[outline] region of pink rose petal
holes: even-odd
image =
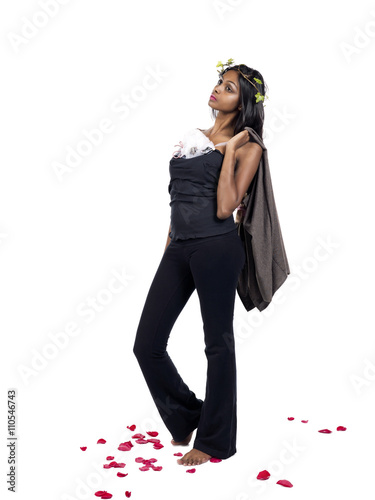
[[[130,451],[131,449],[134,445],[129,441],[128,442],[120,443],[119,447],[117,448],[121,451]]]
[[[141,463],[145,460],[141,457],[137,457],[136,459],[135,457],[135,462],[140,463]]]
[[[156,437],[158,434],[159,433],[155,431],[154,431],[147,432],[148,435],[152,437]]]
[[[81,450],[84,451],[88,448],[86,447],[80,447]]]
[[[218,463],[222,461],[223,460],[215,457],[211,457],[210,460],[210,462],[214,463]]]
[[[128,499],[129,497],[130,499],[131,493],[130,491],[126,491],[125,494],[125,495]]]
[[[164,447],[165,446],[160,443],[155,443],[153,446],[154,449],[160,449]]]
[[[155,466],[151,465],[151,468],[155,471],[161,471],[163,467],[161,466]]]
[[[195,470],[197,469],[194,468],[186,470],[187,473],[194,473],[197,471]]]
[[[108,456],[107,455],[106,460],[112,460],[115,458],[112,456]]]
[[[117,464],[113,466],[116,468],[124,468],[126,464],[124,463],[117,463]]]
[[[270,473],[266,470],[262,470],[264,471],[259,472],[257,476],[257,479],[262,480],[266,480],[270,477]]]
[[[280,480],[275,484],[279,484],[285,487],[293,487],[292,483],[291,483],[287,480]]]
[[[184,455],[180,452],[176,453],[174,453],[174,456],[182,456]]]
[[[302,423],[306,423],[309,421],[307,420],[301,420]]]
[[[136,443],[141,444],[148,444],[148,441],[143,439],[144,438],[140,438],[136,440]]]
[[[131,437],[134,439],[141,438],[145,438],[145,435],[141,434],[142,433],[138,433],[136,434],[135,434]]]
[[[160,443],[160,440],[155,438],[151,438],[146,440],[147,442],[156,443]]]
[[[288,417],[289,422],[290,421],[294,420],[294,417]]]
[[[342,426],[338,426],[337,429],[337,431],[345,431],[348,429],[346,427]]]
[[[105,444],[106,442],[106,440],[101,438],[101,440],[100,438],[97,442],[97,444]]]
[[[331,433],[332,431],[328,429],[321,429],[323,430],[319,430],[318,432],[323,433]]]
[[[125,473],[118,472],[117,475],[119,477],[124,477],[128,475],[128,473],[124,474]]]
[[[107,464],[105,464],[104,463],[103,468],[107,469],[111,468],[111,465]]]
[[[143,471],[147,471],[151,468],[148,466],[142,466],[144,467],[140,467],[139,470]]]
[[[136,425],[132,424],[134,425],[128,426],[126,427],[132,431],[134,431],[136,427]]]

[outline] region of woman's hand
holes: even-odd
[[[226,145],[226,150],[229,146],[230,149],[236,150],[238,149],[248,142],[249,142],[250,136],[249,132],[246,130],[240,132],[233,137],[228,141]]]

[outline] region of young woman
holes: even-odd
[[[262,148],[251,140],[245,126],[253,128],[262,138],[264,115],[263,102],[267,90],[262,75],[257,71],[244,65],[229,65],[230,59],[219,73],[219,79],[208,100],[215,121],[213,126],[206,130],[194,129],[185,135],[178,152],[173,155],[169,167],[171,179],[168,188],[171,198],[171,218],[165,250],[149,290],[140,319],[133,350],[156,406],[172,437],[172,445],[188,445],[196,428],[197,430],[193,448],[176,462],[182,465],[199,465],[214,457],[224,459],[236,454],[237,407],[236,366],[233,329],[234,302],[239,274],[245,263],[245,249],[232,214],[243,198],[257,170],[262,154]],[[203,323],[207,372],[205,400],[198,399],[182,379],[166,350],[168,339],[174,323],[195,289],[198,295]]]

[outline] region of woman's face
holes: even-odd
[[[238,107],[240,104],[240,91],[238,79],[239,79],[239,73],[235,70],[229,70],[222,76],[220,76],[209,99],[209,106],[214,109],[220,111],[229,112],[238,111]],[[216,98],[212,99],[212,94]]]

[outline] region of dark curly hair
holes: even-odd
[[[239,110],[234,127],[234,135],[235,135],[243,130],[245,126],[253,128],[259,136],[263,139],[264,109],[264,101],[260,101],[256,104],[256,99],[257,89],[245,78],[238,71],[240,91],[240,98],[241,110]],[[225,68],[219,75],[221,78],[228,70],[236,70],[240,69],[248,78],[252,80],[262,95],[266,95],[268,88],[260,72],[243,64],[239,65],[235,65]],[[212,119],[216,119],[218,111],[211,108]],[[253,80],[254,76],[264,82],[261,84],[257,83]]]

